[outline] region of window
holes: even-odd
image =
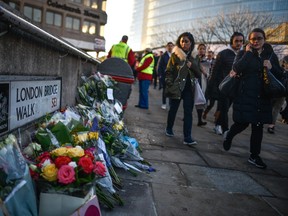
[[[65,26],[67,29],[80,30],[80,19],[68,16],[67,16],[65,20]]]
[[[106,13],[106,1],[102,1],[102,11],[105,11]]]
[[[46,23],[50,25],[55,25],[53,26],[61,27],[62,25],[62,15],[60,14],[48,11],[46,13]]]
[[[100,36],[104,37],[104,29],[105,25],[101,24],[100,27]]]
[[[79,3],[81,4],[82,2],[82,0],[71,0],[72,2]]]
[[[42,18],[42,11],[40,9],[31,7],[32,6],[24,6],[24,15],[32,20],[36,22],[41,22]]]
[[[13,2],[9,2],[9,4],[8,2],[9,6],[19,11],[20,6],[19,8],[19,6],[20,5]]]
[[[84,7],[85,6],[90,7],[94,9],[97,9],[98,7],[97,0],[83,0]]]
[[[83,33],[92,34],[96,34],[96,24],[92,22],[86,21],[83,22],[82,31]]]

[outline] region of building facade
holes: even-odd
[[[166,32],[170,33],[182,29],[190,30],[192,26],[197,28],[197,23],[199,20],[212,19],[216,17],[221,13],[229,14],[237,9],[247,9],[252,13],[270,13],[274,18],[275,24],[280,24],[288,21],[288,0],[144,0],[135,0],[134,6],[135,4],[134,12],[132,20],[130,45],[136,50],[141,50],[154,45],[154,41]]]
[[[95,52],[105,51],[104,27],[107,22],[106,5],[106,0],[4,0],[4,2],[13,8],[19,11],[30,21],[42,29],[54,35],[62,38],[78,48],[88,51],[97,51]]]

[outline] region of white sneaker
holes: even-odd
[[[221,125],[216,125],[214,129],[213,129],[217,135],[222,135],[223,133]]]
[[[167,106],[166,108],[166,104],[162,104],[161,107],[162,109],[166,110]]]

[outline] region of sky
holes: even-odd
[[[107,54],[113,44],[118,43],[121,39],[123,35],[129,35],[130,29],[130,23],[132,18],[133,0],[107,0],[106,10],[107,16],[107,23],[105,26],[104,36],[106,41],[106,50]]]

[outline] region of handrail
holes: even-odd
[[[70,51],[75,55],[79,56],[94,63],[98,64],[102,63],[100,61],[94,58],[83,51],[82,51],[65,41],[47,32],[33,24],[29,22],[23,18],[13,13],[5,7],[5,3],[1,2],[0,3],[0,20],[2,19],[7,21],[15,26],[20,29],[33,35],[36,35],[50,42],[54,42],[58,43],[61,47],[66,49]]]

